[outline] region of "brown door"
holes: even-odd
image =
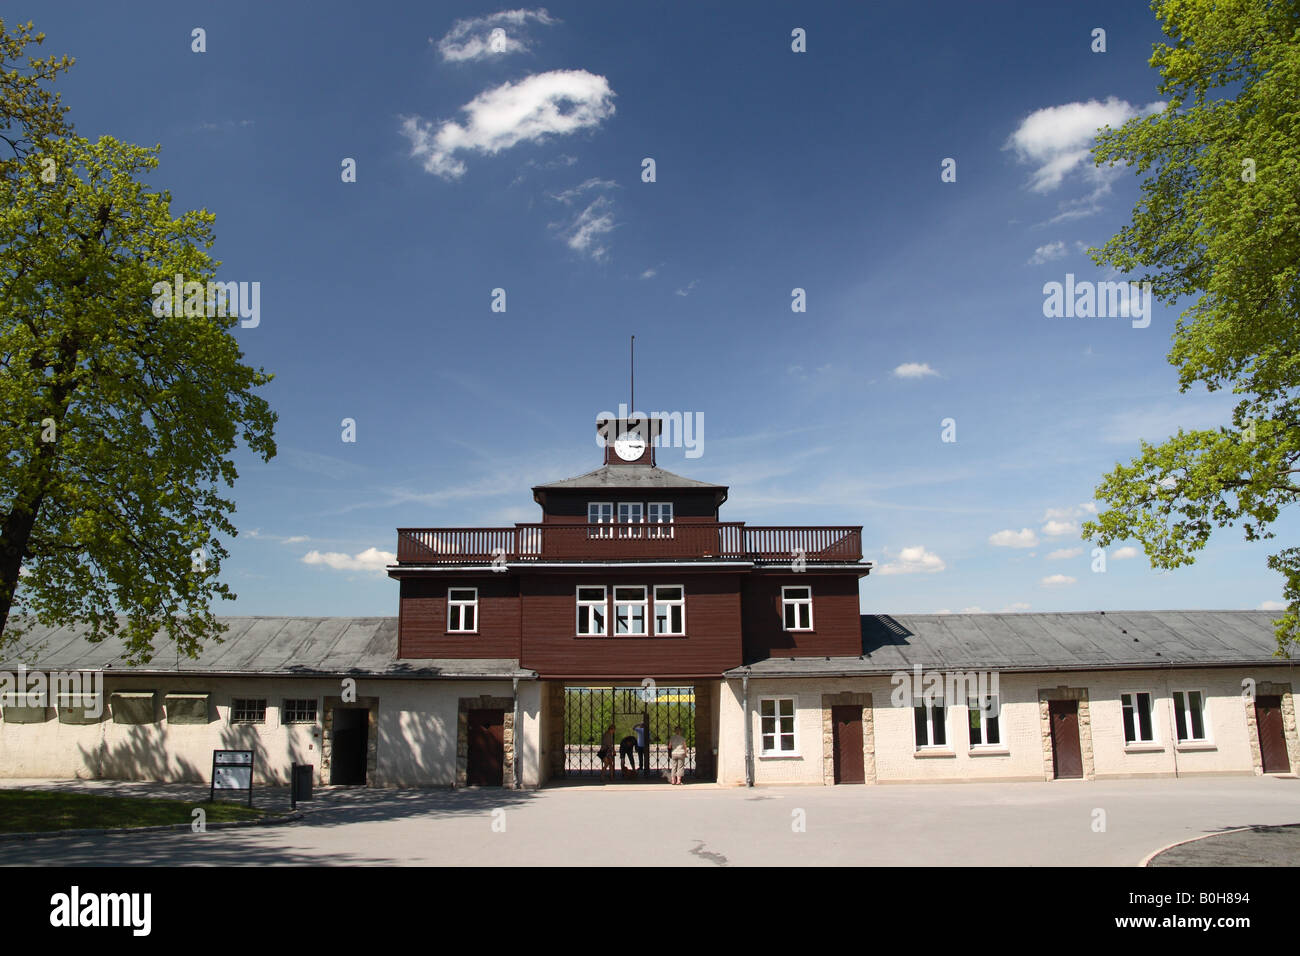
[[[863,749],[862,706],[844,706],[833,706],[832,715],[834,746],[834,783],[839,784],[861,784],[865,782]]]
[[[1078,701],[1053,700],[1049,702],[1049,709],[1055,778],[1082,778],[1083,772],[1079,734],[1078,713]]]
[[[469,710],[467,722],[467,783],[472,786],[503,786],[504,760],[504,711],[500,709]]]
[[[1280,696],[1261,696],[1256,699],[1255,708],[1260,749],[1264,773],[1288,773],[1290,768],[1283,726],[1281,702]]]

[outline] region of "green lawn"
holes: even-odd
[[[193,822],[192,812],[197,806],[205,809],[207,823],[256,819],[264,815],[264,811],[230,803],[192,803],[174,800],[118,796],[109,794],[14,790],[0,790],[0,833],[14,833],[89,828],[125,828]]]

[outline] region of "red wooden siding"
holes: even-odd
[[[486,573],[482,575],[441,575],[437,578],[408,578],[401,581],[399,628],[399,658],[518,658],[520,654],[520,629],[518,579],[510,575]],[[478,634],[448,634],[446,597],[448,587],[478,587]]]
[[[853,573],[818,574],[811,570],[806,572],[785,574],[753,574],[744,579],[742,601],[744,614],[745,658],[750,661],[771,657],[813,656],[857,656],[861,654],[861,624],[857,575]],[[781,586],[811,586],[813,599],[813,631],[784,631],[782,617]]]

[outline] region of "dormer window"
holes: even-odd
[[[640,502],[619,502],[618,507],[618,518],[619,524],[640,526],[644,520],[644,505]],[[641,537],[642,531],[640,527],[633,528],[629,527],[620,530],[620,537]]]

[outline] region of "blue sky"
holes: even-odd
[[[1096,574],[1077,531],[1101,474],[1135,454],[1140,440],[1227,422],[1228,398],[1180,393],[1167,354],[1176,313],[1157,305],[1146,329],[1123,318],[1045,318],[1043,283],[1114,278],[1082,254],[1127,222],[1138,189],[1132,172],[1097,173],[1084,157],[1092,129],[1152,107],[1158,78],[1146,63],[1160,31],[1149,10],[1137,3],[556,3],[518,9],[479,3],[146,4],[9,2],[7,20],[35,20],[49,51],[78,58],[60,86],[80,133],[163,146],[155,183],[172,191],[175,210],[203,207],[215,214],[220,279],[261,282],[261,324],[235,331],[248,361],[277,375],[264,393],[279,414],[279,454],[269,465],[240,453],[237,527],[223,575],[240,597],[218,614],[395,615],[398,587],[379,570],[400,526],[501,526],[539,517],[528,488],[598,466],[593,419],[627,398],[627,337],[637,335],[637,406],[704,417],[703,455],[660,449],[662,467],[732,487],[722,517],[757,524],[863,524],[865,555],[879,566],[862,584],[863,610],[890,612],[1260,607],[1280,599],[1281,581],[1263,565],[1270,547],[1221,531],[1193,567],[1163,574],[1112,550],[1106,573]],[[807,312],[791,312],[792,289],[805,289]],[[940,181],[943,159],[956,159],[956,182]],[[956,442],[941,442],[942,419],[956,420]],[[791,51],[793,29],[806,30],[806,53]],[[342,182],[343,159],[356,160],[357,182]],[[206,53],[191,51],[193,29],[206,31]],[[356,442],[342,442],[344,417],[356,420]],[[643,158],[655,159],[656,182],[642,182]],[[495,288],[506,290],[506,312],[490,310]],[[1106,52],[1091,52],[1096,27],[1106,30]]]

